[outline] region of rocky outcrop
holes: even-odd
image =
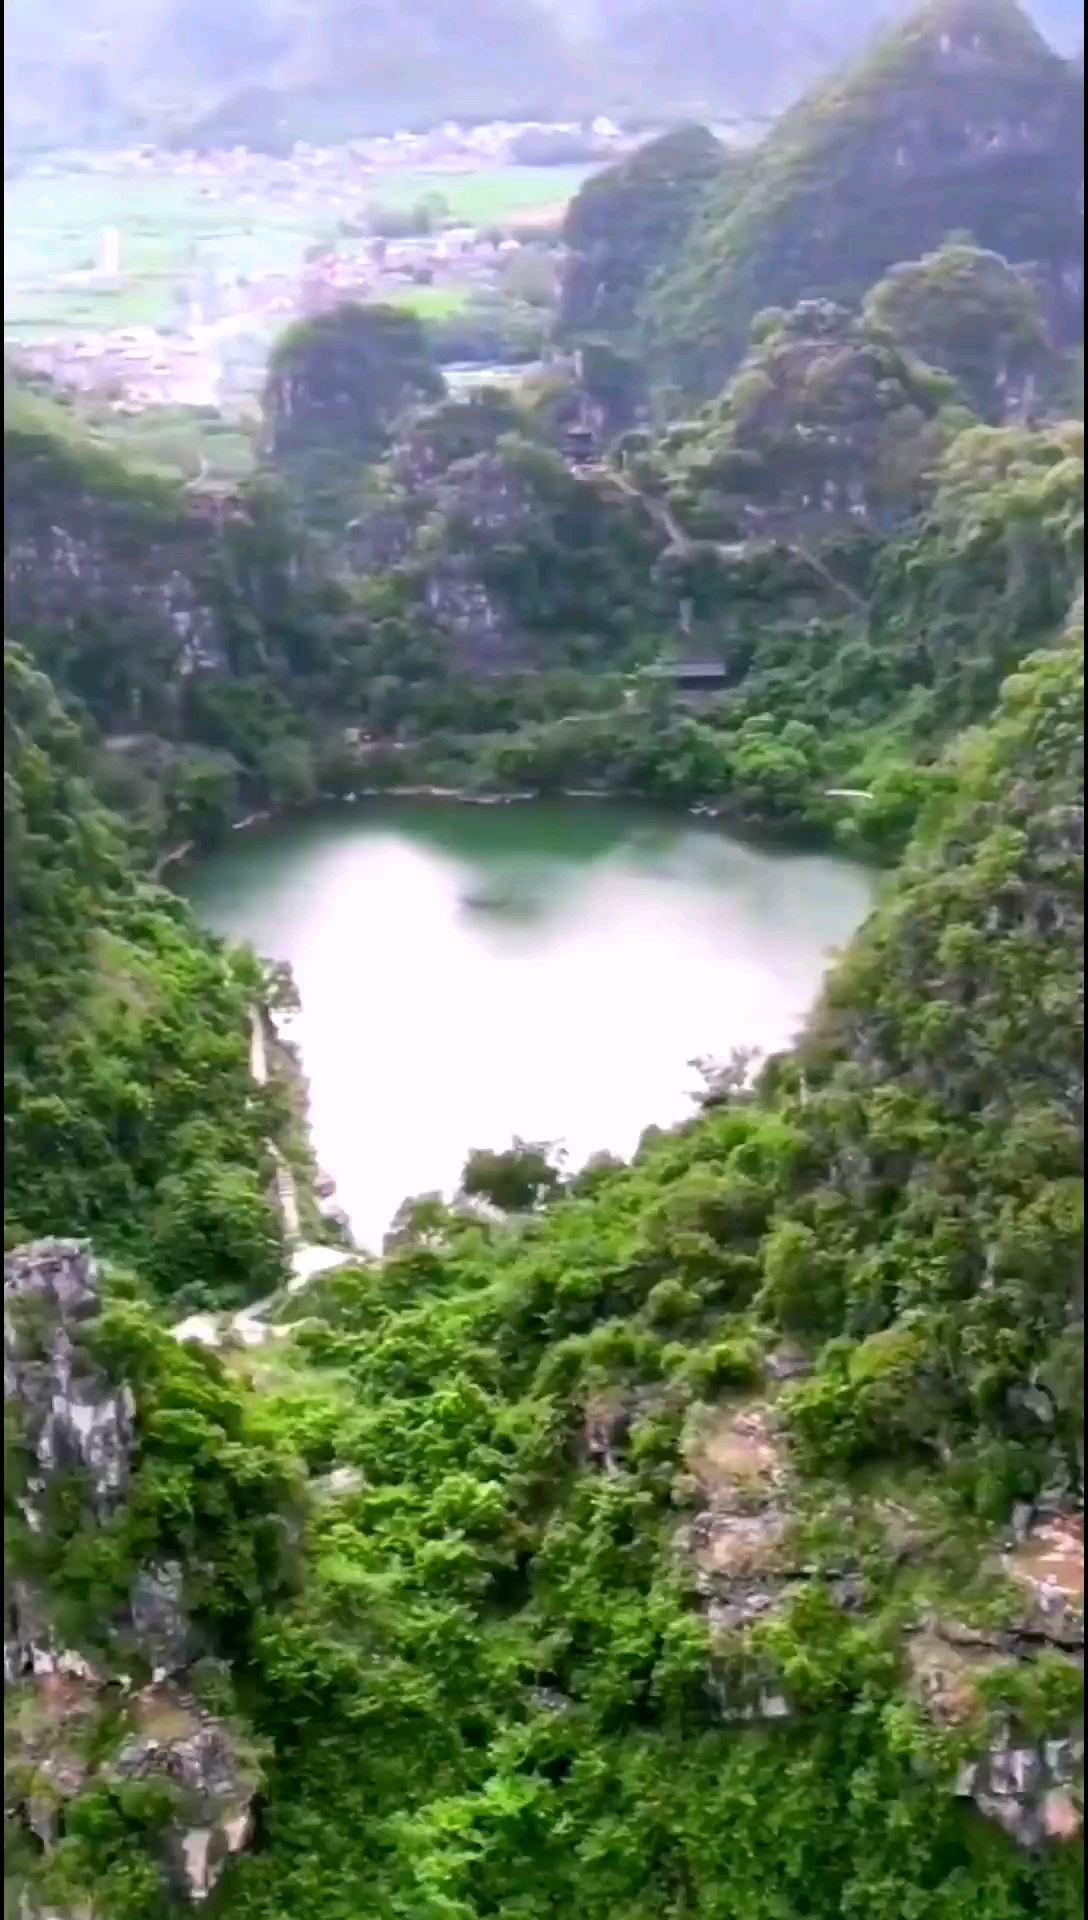
[[[707,1680],[720,1717],[732,1722],[769,1721],[789,1718],[793,1709],[780,1679],[750,1647],[750,1629],[781,1611],[805,1581],[791,1550],[793,1519],[787,1492],[787,1464],[769,1403],[754,1403],[723,1409],[706,1409],[697,1422],[687,1450],[691,1484],[701,1509],[676,1532],[675,1548],[691,1570],[719,1656],[713,1663]]]
[[[302,607],[317,572],[326,596],[331,584],[272,489],[187,485],[126,463],[97,443],[89,429],[56,395],[14,378],[5,392],[5,611],[8,637],[28,640],[37,666],[61,674],[65,684],[110,734],[174,737],[182,727],[187,682],[246,670],[251,663],[239,636],[256,622],[263,630],[262,667],[274,667],[267,636],[289,595]]]
[[[32,1532],[43,1527],[42,1496],[52,1475],[74,1468],[82,1470],[94,1518],[102,1520],[113,1510],[126,1488],[135,1408],[130,1388],[113,1386],[80,1338],[101,1309],[98,1267],[85,1247],[74,1241],[37,1242],[12,1255],[5,1263],[4,1319],[5,1403],[18,1414],[19,1451],[27,1469],[16,1501]]]
[[[1079,1515],[1026,1515],[1008,1551],[985,1565],[997,1585],[1005,1574],[1023,1599],[1012,1603],[1004,1626],[979,1626],[926,1610],[906,1632],[904,1647],[910,1693],[935,1727],[967,1736],[968,1752],[954,1789],[1026,1848],[1073,1837],[1083,1818],[1083,1740],[1080,1726],[1029,1732],[1014,1711],[991,1709],[986,1684],[1030,1670],[1044,1652],[1075,1671],[1083,1661],[1083,1526]],[[863,1612],[873,1597],[852,1541],[866,1510],[842,1508],[840,1565],[830,1565],[806,1551],[787,1454],[773,1398],[699,1412],[686,1447],[689,1471],[677,1491],[699,1507],[677,1530],[674,1545],[692,1575],[715,1645],[707,1687],[721,1718],[737,1724],[791,1719],[796,1709],[756,1630],[783,1613],[814,1582],[846,1613]],[[885,1501],[872,1508],[892,1564],[920,1563],[931,1557],[935,1539],[923,1520]],[[620,1408],[601,1404],[586,1431],[599,1433],[598,1452],[615,1450]],[[788,1359],[802,1372],[803,1356],[791,1350]]]
[[[13,1835],[32,1835],[36,1857],[46,1856],[66,1832],[67,1809],[82,1793],[114,1790],[129,1780],[156,1781],[166,1789],[162,1819],[150,1835],[166,1891],[194,1902],[206,1898],[228,1859],[247,1843],[260,1766],[240,1729],[201,1703],[200,1690],[209,1662],[197,1660],[200,1641],[186,1607],[184,1564],[167,1557],[134,1569],[128,1603],[94,1624],[94,1646],[73,1644],[36,1547],[49,1544],[51,1506],[62,1488],[77,1488],[81,1528],[94,1530],[122,1517],[138,1441],[138,1405],[128,1384],[115,1382],[93,1352],[91,1337],[102,1308],[101,1273],[88,1247],[78,1241],[33,1242],[5,1262],[5,1410],[11,1429],[12,1569],[5,1583],[5,1818]],[[20,1895],[26,1914],[36,1914],[32,1865]],[[229,1670],[216,1673],[216,1695],[229,1694]],[[92,1912],[75,1901],[57,1920]]]
[[[1084,1638],[1084,1521],[1082,1513],[1057,1511],[1030,1516],[1004,1559],[1005,1570],[1026,1593],[1028,1604],[1020,1632],[1071,1650],[1082,1650]]]
[[[511,432],[503,409],[483,401],[476,406],[450,404],[409,420],[380,481],[334,541],[335,565],[343,578],[396,572],[414,591],[418,619],[443,642],[453,666],[467,673],[484,675],[560,665],[568,656],[568,636],[592,634],[603,661],[613,652],[635,605],[645,607],[647,622],[666,617],[675,597],[652,573],[662,541],[638,502],[619,489],[603,490],[575,479],[557,453],[526,436]]]
[[[964,1766],[956,1788],[962,1796],[971,1798],[982,1814],[998,1823],[1021,1846],[1036,1847],[1048,1840],[1069,1840],[1079,1832],[1083,1821],[1081,1780],[1084,1749],[1082,1739],[1072,1737],[1027,1744],[1019,1743],[1007,1723],[980,1759]]]
[[[974,1751],[960,1768],[955,1792],[972,1800],[982,1815],[998,1823],[1021,1846],[1036,1847],[1047,1841],[1073,1838],[1083,1821],[1083,1737],[1078,1726],[1058,1736],[1040,1737],[1031,1734],[1010,1712],[987,1713],[985,1682],[1008,1672],[1017,1660],[1031,1661],[1040,1650],[1029,1629],[1014,1627],[1005,1632],[974,1629],[964,1623],[930,1616],[907,1638],[907,1661],[913,1695],[939,1728],[972,1730]]]
[[[588,1464],[598,1471],[613,1475],[619,1472],[623,1448],[630,1430],[633,1414],[633,1401],[620,1391],[613,1390],[595,1395],[588,1400],[584,1410],[584,1425],[582,1439],[582,1452]]]
[[[987,1712],[985,1682],[1019,1669],[1027,1673],[1043,1653],[1079,1672],[1083,1664],[1084,1618],[1083,1516],[1071,1513],[1031,1516],[1030,1510],[1014,1525],[1014,1541],[993,1571],[1006,1573],[1021,1598],[1002,1626],[981,1626],[929,1612],[907,1638],[907,1656],[912,1692],[936,1726],[974,1730],[978,1746],[960,1770],[956,1790],[1025,1847],[1074,1837],[1083,1822],[1083,1729],[1079,1725],[1042,1737],[1028,1729],[1012,1711]]]
[[[15,390],[5,423],[5,586],[8,632],[33,630],[90,636],[88,630],[137,632],[172,677],[225,665],[223,626],[208,587],[223,519],[220,502],[196,500],[157,476],[130,474],[120,461],[79,437],[58,404]],[[93,703],[96,688],[89,683],[84,694]]]
[[[118,1689],[72,1675],[53,1674],[11,1689],[4,1705],[8,1740],[5,1774],[5,1816],[10,1828],[31,1833],[46,1854],[65,1836],[73,1804],[88,1791],[107,1792],[136,1781],[157,1783],[165,1789],[163,1819],[153,1835],[165,1892],[197,1904],[207,1898],[229,1859],[246,1845],[252,1830],[252,1807],[260,1776],[252,1750],[237,1731],[206,1710],[194,1693],[175,1681],[163,1681],[119,1699]],[[33,1891],[28,1890],[29,1912],[35,1912]]]
[[[135,1639],[151,1665],[153,1678],[156,1682],[185,1667],[193,1649],[193,1632],[184,1605],[184,1570],[179,1560],[165,1560],[142,1569],[134,1580],[131,1596],[131,1616]]]
[[[260,1780],[256,1762],[237,1733],[203,1708],[195,1696],[174,1683],[163,1682],[144,1690],[133,1700],[122,1742],[102,1773],[108,1781],[158,1780],[169,1787],[176,1811],[163,1835],[163,1856],[171,1889],[191,1901],[206,1899],[230,1857],[245,1846],[252,1832],[252,1804]]]

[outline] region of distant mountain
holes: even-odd
[[[904,10],[900,0],[844,0],[832,10],[821,0],[779,0],[773,8],[755,9],[745,0],[475,0],[470,11],[458,0],[414,0],[409,20],[396,0],[197,0],[8,0],[6,11],[5,135],[9,150],[160,137],[284,147],[299,138],[331,142],[365,132],[433,124],[447,118],[580,117],[602,111],[649,123],[759,118],[778,113]],[[1068,53],[1083,41],[1081,16],[1068,0],[1035,0],[1039,25]]]
[[[853,302],[895,262],[919,257],[959,230],[1016,263],[1033,263],[1058,337],[1074,338],[1083,304],[1083,78],[1050,50],[1013,0],[935,0],[878,40],[864,60],[790,110],[752,156],[740,181],[729,170],[712,186],[674,264],[652,294],[644,319],[644,338],[670,377],[692,392],[714,392],[743,353],[752,317],[766,306],[789,306],[804,294]]]

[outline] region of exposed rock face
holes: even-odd
[[[95,1518],[103,1520],[115,1506],[126,1488],[135,1407],[130,1389],[114,1387],[80,1342],[81,1332],[96,1318],[101,1306],[98,1270],[90,1252],[77,1241],[34,1242],[5,1261],[4,1318],[5,1402],[17,1408],[21,1448],[31,1461],[19,1505],[33,1531],[39,1528],[43,1519],[37,1499],[51,1474],[77,1467],[85,1473]]]
[[[1028,1624],[1041,1637],[1063,1646],[1083,1647],[1084,1573],[1084,1523],[1082,1513],[1044,1515],[1027,1525],[1012,1551],[1005,1556],[1005,1569],[1028,1593],[1032,1605]]]
[[[164,1851],[171,1886],[186,1898],[198,1902],[206,1899],[228,1859],[245,1846],[252,1828],[252,1803],[259,1777],[254,1763],[243,1751],[235,1734],[202,1708],[197,1699],[171,1682],[146,1688],[132,1703],[129,1731],[105,1773],[107,1778],[121,1780],[162,1780],[174,1791],[177,1811],[164,1838]]]
[[[631,1426],[632,1408],[630,1401],[620,1393],[604,1393],[594,1397],[586,1404],[583,1443],[586,1459],[597,1470],[610,1474],[619,1472],[623,1446]]]
[[[221,621],[201,581],[208,573],[220,533],[218,503],[198,505],[169,486],[143,475],[138,486],[120,463],[96,451],[78,449],[51,431],[24,431],[18,413],[5,429],[5,589],[8,632],[35,629],[73,633],[93,627],[137,629],[171,676],[225,665]],[[90,681],[85,691],[92,704],[96,688]]]
[[[1084,1749],[1080,1738],[1055,1739],[1027,1745],[1017,1740],[1006,1723],[981,1758],[964,1768],[956,1788],[961,1795],[970,1797],[983,1815],[997,1822],[1019,1845],[1036,1847],[1048,1840],[1071,1839],[1080,1829],[1083,1817],[1081,1777]]]
[[[109,1725],[110,1696],[100,1685],[71,1676],[55,1674],[24,1682],[9,1693],[5,1705],[8,1745],[5,1785],[5,1818],[32,1831],[47,1852],[65,1833],[65,1809],[84,1792],[136,1780],[160,1782],[168,1791],[170,1810],[157,1837],[164,1884],[174,1894],[196,1903],[206,1899],[230,1857],[245,1847],[252,1829],[252,1801],[260,1780],[256,1763],[235,1732],[205,1710],[191,1692],[173,1682],[159,1683],[128,1697],[118,1725]],[[88,1759],[92,1747],[109,1749],[104,1758]]]
[[[704,1411],[688,1444],[685,1494],[694,1489],[701,1507],[677,1532],[675,1546],[691,1569],[717,1649],[707,1684],[722,1719],[736,1723],[785,1721],[795,1710],[754,1629],[775,1617],[814,1582],[846,1613],[865,1608],[869,1589],[859,1564],[850,1559],[848,1513],[843,1518],[844,1558],[836,1567],[814,1563],[802,1549],[787,1458],[771,1400]],[[1025,1847],[1073,1836],[1081,1826],[1083,1745],[1078,1727],[1048,1738],[1029,1737],[1010,1714],[991,1714],[983,1682],[1046,1651],[1076,1666],[1083,1656],[1083,1534],[1074,1515],[1021,1525],[1019,1542],[1004,1559],[1004,1569],[1026,1588],[1024,1610],[1002,1629],[929,1616],[920,1619],[905,1641],[911,1691],[936,1726],[977,1734],[974,1756],[962,1770],[956,1789]],[[922,1558],[931,1542],[924,1527],[904,1510],[882,1503],[874,1509],[896,1562]]]
[[[790,1554],[792,1519],[788,1504],[786,1463],[769,1405],[757,1404],[708,1413],[689,1448],[688,1463],[704,1506],[677,1534],[676,1548],[694,1567],[696,1588],[704,1601],[707,1620],[723,1651],[746,1652],[749,1629],[779,1610],[804,1581]],[[757,1662],[743,1661],[743,1673],[716,1667],[710,1676],[710,1690],[724,1719],[733,1721],[776,1720],[790,1716],[790,1704],[776,1677]]]
[[[183,1668],[191,1651],[192,1632],[184,1607],[184,1569],[179,1561],[163,1561],[140,1571],[133,1585],[131,1600],[132,1621],[138,1641],[150,1660],[155,1681]]]
[[[913,1692],[936,1724],[946,1727],[987,1726],[983,1681],[1019,1662],[1029,1663],[1045,1650],[1079,1669],[1083,1662],[1083,1529],[1076,1516],[1038,1522],[1004,1558],[1004,1568],[1025,1591],[1025,1610],[1005,1628],[975,1628],[960,1621],[930,1617],[908,1638],[907,1651]],[[1083,1821],[1083,1729],[1073,1728],[1064,1736],[1041,1739],[1030,1736],[1004,1713],[989,1723],[976,1757],[963,1767],[956,1791],[972,1799],[983,1815],[998,1822],[1019,1844],[1030,1847],[1075,1836]]]
[[[32,636],[35,663],[50,672],[63,657],[65,683],[111,733],[153,733],[170,739],[182,725],[185,684],[194,676],[220,676],[240,668],[236,612],[268,629],[290,593],[307,594],[316,562],[304,538],[268,493],[188,487],[127,465],[98,446],[57,400],[13,380],[5,400],[5,607],[8,637]]]
[[[240,1734],[202,1706],[192,1689],[195,1636],[185,1605],[185,1570],[180,1560],[164,1559],[135,1570],[127,1612],[100,1622],[94,1658],[60,1634],[46,1582],[17,1566],[5,1583],[5,1814],[13,1829],[29,1831],[47,1853],[64,1834],[65,1806],[85,1791],[135,1779],[157,1779],[169,1789],[170,1808],[155,1838],[165,1887],[194,1902],[206,1898],[228,1858],[247,1843],[259,1771]],[[129,1486],[137,1434],[137,1408],[129,1386],[112,1381],[92,1353],[87,1340],[102,1307],[100,1274],[90,1249],[77,1241],[33,1242],[5,1262],[5,1407],[14,1429],[12,1496],[32,1539],[45,1528],[54,1478],[78,1475],[84,1527],[102,1526],[119,1512]],[[152,1673],[152,1683],[133,1692],[130,1675],[116,1671],[104,1648]],[[29,1883],[20,1894],[27,1916],[41,1912]],[[74,1920],[85,1911],[77,1899],[56,1920]]]
[[[645,600],[648,616],[672,606],[672,595],[654,582],[652,568],[662,540],[639,506],[620,489],[605,493],[574,478],[557,454],[529,439],[497,432],[508,425],[503,410],[482,402],[475,407],[447,405],[409,421],[385,471],[390,487],[364,502],[335,542],[335,563],[343,576],[397,572],[414,586],[419,616],[429,631],[442,639],[456,668],[481,675],[562,664],[568,656],[566,636],[592,631],[604,657],[614,648],[632,601]]]

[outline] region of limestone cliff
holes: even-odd
[[[5,1586],[5,1811],[9,1864],[20,1915],[89,1915],[92,1887],[79,1888],[81,1810],[93,1804],[121,1810],[145,1845],[144,1876],[161,1900],[200,1901],[208,1895],[228,1858],[247,1843],[260,1773],[255,1751],[223,1704],[230,1699],[229,1670],[205,1655],[186,1605],[186,1569],[178,1560],[149,1561],[133,1570],[127,1599],[90,1631],[73,1602],[72,1588],[49,1577],[50,1540],[63,1503],[91,1546],[117,1534],[139,1441],[135,1395],[127,1382],[114,1380],[94,1349],[103,1303],[100,1271],[86,1246],[74,1241],[41,1241],[18,1250],[5,1263],[5,1414],[8,1437],[8,1575]]]
[[[217,502],[197,504],[172,482],[150,474],[130,472],[116,457],[96,446],[60,404],[11,382],[5,392],[5,581],[8,630],[52,631],[86,656],[80,689],[91,697],[119,674],[125,639],[137,635],[160,673],[171,678],[224,664],[224,631],[208,590],[207,579],[221,518]]]

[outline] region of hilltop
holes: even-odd
[[[711,188],[678,256],[650,301],[643,337],[664,374],[697,393],[712,393],[739,358],[751,319],[765,306],[790,304],[802,295],[853,301],[894,263],[930,251],[957,230],[1017,263],[1032,263],[1047,291],[1053,325],[1066,342],[1076,339],[1082,300],[1077,277],[1083,245],[1077,199],[1083,174],[1083,78],[1049,50],[1013,0],[934,0],[884,36],[857,66],[792,109],[754,153],[740,183],[728,172]]]

